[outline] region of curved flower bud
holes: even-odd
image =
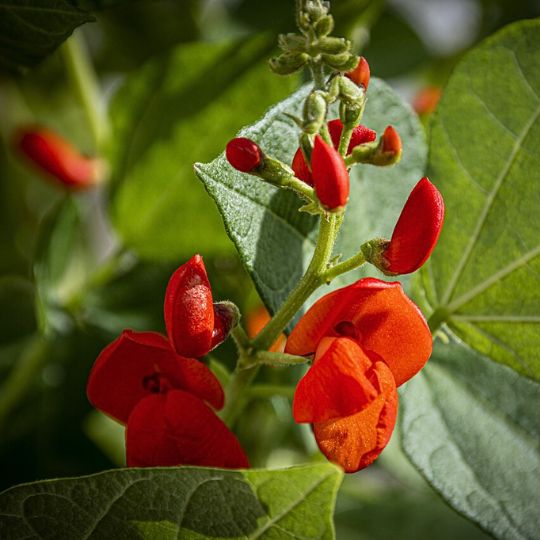
[[[401,140],[399,135],[393,126],[388,126],[385,130],[381,139],[381,145],[383,154],[391,154],[400,157],[402,152],[402,145]]]
[[[301,318],[288,338],[285,350],[286,353],[304,356],[313,354],[324,337],[334,337],[345,336],[354,339],[370,358],[381,359],[390,367],[398,386],[412,377],[424,366],[432,351],[432,338],[427,324],[420,310],[405,294],[399,282],[389,283],[373,278],[364,278],[351,285],[332,292],[319,299]]]
[[[131,467],[191,465],[230,468],[249,468],[248,459],[235,436],[205,403],[193,395],[181,390],[173,390],[165,393],[153,393],[145,397],[134,407],[127,422],[126,443],[127,465]]]
[[[416,185],[411,192],[403,208],[395,227],[390,241],[382,254],[382,262],[381,269],[387,273],[398,274],[407,274],[415,271],[423,265],[431,254],[438,240],[444,220],[444,202],[441,194],[428,178],[424,177]]]
[[[60,182],[65,186],[74,189],[87,189],[99,183],[103,178],[105,172],[104,165],[101,160],[84,156],[69,142],[54,132],[41,127],[30,127],[21,130],[17,138],[17,144],[22,153],[38,168],[52,178]]]
[[[214,329],[214,312],[212,291],[201,255],[195,255],[187,262],[178,268],[172,276],[167,286],[164,305],[164,314],[167,332],[172,345],[178,354],[189,357],[202,357],[212,349],[212,337]]]
[[[361,144],[372,142],[376,139],[376,132],[362,125],[358,125],[353,130],[347,152],[349,155],[355,147]],[[334,148],[338,149],[343,128],[343,124],[340,119],[336,119],[328,122],[328,127]]]
[[[159,334],[152,332],[135,332],[127,330],[101,352],[90,373],[87,389],[87,396],[93,406],[121,422],[126,423],[130,414],[138,402],[151,393],[159,393],[171,388],[188,392],[218,409],[223,408],[224,396],[220,383],[207,366],[197,360],[180,356],[175,353],[166,339]]]
[[[320,450],[329,460],[340,465],[348,473],[353,473],[370,465],[380,454],[389,441],[395,425],[398,406],[398,399],[395,382],[391,372],[383,362],[377,362],[371,380],[377,392],[377,397],[357,413],[345,417],[313,423],[313,432]]]
[[[346,73],[345,75],[359,86],[363,86],[366,91],[367,91],[370,79],[370,69],[369,65],[367,61],[364,57],[360,57],[358,63],[354,69]]]
[[[318,134],[316,137],[311,159],[312,173],[315,191],[322,205],[328,210],[333,211],[338,210],[345,206],[348,200],[349,194],[349,175],[345,164],[340,154],[332,147],[326,144]]]
[[[434,112],[441,97],[442,91],[441,87],[437,86],[428,86],[419,90],[419,91],[414,97],[412,105],[414,110],[420,115],[428,115]]]
[[[307,184],[311,186],[313,185],[313,180],[311,171],[307,163],[302,150],[299,146],[296,152],[293,159],[291,166],[294,172],[296,177],[303,181]]]
[[[251,172],[258,168],[262,162],[263,156],[261,149],[254,141],[244,137],[238,137],[230,140],[226,147],[226,157],[229,163],[236,169],[242,172]]]

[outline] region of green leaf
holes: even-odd
[[[38,63],[45,57],[50,54],[71,35],[74,29],[86,22],[95,20],[90,14],[75,7],[65,0],[19,0],[15,2],[11,0],[0,0],[0,68],[11,70],[21,67],[31,67]]]
[[[509,369],[493,362],[453,339],[448,345],[437,344],[432,358],[422,372],[409,382],[401,391],[403,439],[404,448],[409,457],[431,483],[453,507],[475,521],[498,538],[511,539],[537,538],[540,527],[540,515],[538,511],[538,488],[540,484],[540,409],[538,405],[539,385]]]
[[[231,246],[222,228],[218,214],[209,202],[208,197],[191,169],[195,161],[209,159],[223,148],[241,123],[253,121],[271,104],[285,96],[296,84],[296,78],[283,79],[273,76],[265,62],[273,44],[273,38],[265,35],[225,44],[201,43],[178,46],[167,55],[151,61],[127,79],[112,103],[113,138],[112,159],[116,185],[112,199],[113,223],[124,243],[143,257],[162,260],[174,260],[196,252],[207,254],[228,252]]]
[[[279,307],[303,274],[313,251],[317,220],[313,217],[297,211],[301,203],[294,193],[278,189],[254,177],[235,171],[222,154],[210,164],[196,164],[196,171],[215,201],[222,215],[227,230],[267,306],[273,311]],[[388,123],[394,125],[401,135],[404,146],[404,158],[400,164],[391,168],[379,168],[367,165],[355,167],[351,175],[351,195],[336,252],[348,256],[356,253],[363,242],[375,236],[389,236],[410,190],[423,174],[426,153],[422,129],[415,115],[386,84],[373,78],[370,84],[368,104],[362,123],[381,132]],[[298,129],[287,114],[300,115],[303,101],[310,88],[304,87],[292,96],[269,110],[262,120],[238,134],[256,140],[268,154],[290,163],[298,145]],[[366,271],[352,273],[343,280],[334,280],[331,289],[364,275]],[[329,292],[325,287],[319,294]]]
[[[540,379],[540,222],[538,218],[540,203],[540,54],[540,19],[511,25],[485,41],[465,57],[451,77],[432,127],[429,168],[431,178],[441,190],[445,200],[447,217],[438,246],[424,275],[423,286],[427,301],[435,310],[431,320],[432,328],[444,321],[470,345],[495,360],[503,363],[530,377]]]
[[[330,539],[334,537],[332,515],[336,492],[343,475],[334,465],[322,464],[275,471],[256,470],[239,472],[222,470],[185,467],[180,468],[122,469],[80,478],[53,480],[17,486],[0,494],[0,536],[11,538],[36,535],[42,538],[54,537],[73,540],[85,538],[187,538],[191,539],[214,538],[244,539],[271,538],[311,538]]]

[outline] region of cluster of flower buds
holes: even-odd
[[[298,15],[298,26],[301,34],[290,33],[279,36],[278,45],[283,52],[270,60],[271,69],[277,74],[286,75],[299,70],[309,62],[315,60],[335,71],[347,72],[356,66],[357,58],[351,51],[351,42],[347,39],[330,36],[334,27],[333,17],[329,13],[329,4],[320,0],[302,0],[302,5]]]
[[[247,458],[235,436],[218,417],[214,411],[223,408],[224,396],[220,383],[207,366],[198,359],[224,340],[238,320],[237,308],[229,302],[214,303],[211,289],[202,258],[196,255],[173,273],[166,290],[164,311],[167,337],[154,332],[136,332],[128,330],[101,352],[92,369],[87,386],[87,395],[93,406],[126,425],[126,460],[128,466],[170,466],[183,464],[232,468],[249,467]]]
[[[314,355],[312,366],[298,384],[293,401],[293,415],[297,423],[311,423],[319,449],[331,461],[338,464],[347,472],[355,472],[371,464],[380,454],[390,439],[395,423],[398,405],[397,387],[415,375],[424,365],[431,354],[432,340],[428,326],[419,309],[405,294],[398,282],[390,283],[371,278],[364,278],[351,285],[328,294],[316,302],[302,317],[287,340],[285,353],[306,356]]]
[[[103,181],[105,174],[105,165],[100,159],[87,157],[83,155],[68,141],[56,133],[42,127],[30,126],[19,130],[16,139],[16,146],[26,159],[34,165],[40,172],[45,174],[47,178],[71,190],[82,190],[90,188]]]

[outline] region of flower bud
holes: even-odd
[[[333,37],[325,37],[321,38],[318,44],[318,48],[321,52],[334,55],[345,53],[348,53],[350,48],[350,42],[349,42],[343,38]]]
[[[362,125],[358,125],[353,130],[347,152],[349,155],[355,147],[361,144],[372,142],[376,139],[376,132]],[[336,149],[338,149],[343,128],[343,124],[340,119],[336,119],[328,122],[328,127],[333,144]]]
[[[306,161],[305,157],[301,148],[299,147],[296,152],[293,159],[291,166],[294,172],[295,176],[306,183],[311,186],[313,185],[313,180],[311,171]]]
[[[255,142],[247,138],[242,137],[238,137],[228,142],[226,149],[226,157],[229,163],[236,169],[242,172],[252,172],[260,166],[263,158],[261,149]]]
[[[28,159],[38,168],[67,187],[73,189],[88,189],[103,180],[105,174],[104,165],[99,159],[85,157],[69,142],[54,132],[41,127],[22,129],[17,137],[17,146]]]
[[[279,55],[279,56],[271,58],[269,61],[270,68],[277,74],[282,75],[286,75],[291,74],[301,69],[309,59],[309,55],[303,52],[298,52],[290,53],[286,52]]]
[[[402,149],[402,144],[399,135],[393,126],[387,126],[384,132],[381,140],[382,148],[382,153],[390,153],[401,157]]]
[[[332,147],[325,143],[321,137],[317,134],[315,141],[313,152],[311,158],[312,174],[315,191],[321,203],[327,210],[334,211],[339,210],[346,205],[349,195],[349,177],[346,166],[340,154]]]
[[[326,118],[327,104],[322,92],[318,91],[313,91],[307,98],[304,105],[304,117],[305,119],[302,128],[305,133],[313,135],[319,132],[320,129]]]
[[[415,96],[412,104],[415,111],[420,115],[429,115],[434,111],[441,97],[441,88],[437,86],[428,86],[421,89]]]
[[[441,231],[444,219],[444,202],[440,193],[430,181],[424,177],[414,187],[405,204],[395,227],[390,241],[378,240],[371,242],[370,250],[362,249],[368,260],[387,275],[407,274],[415,271],[422,266],[431,254],[436,244]]]
[[[334,27],[334,20],[332,16],[328,15],[320,18],[314,26],[315,32],[318,38],[327,36],[333,31]]]
[[[346,51],[336,54],[330,54],[322,53],[321,57],[324,63],[331,68],[338,71],[342,71],[346,72],[350,70],[355,66],[357,61],[357,57],[353,54],[348,51]]]
[[[370,78],[370,70],[369,65],[367,61],[364,57],[360,57],[359,61],[355,68],[350,71],[346,73],[346,76],[356,84],[359,86],[363,86],[367,92]]]
[[[226,339],[233,328],[237,326],[241,316],[238,307],[233,302],[227,301],[222,301],[213,304],[214,316],[214,330],[213,328],[211,347],[212,349],[216,347]]]

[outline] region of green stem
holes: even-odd
[[[288,366],[302,364],[306,363],[307,359],[301,356],[293,355],[285,353],[276,352],[268,351],[258,351],[255,355],[255,361],[258,363],[262,363],[267,365],[278,366]]]
[[[95,148],[98,153],[109,133],[109,127],[104,113],[99,84],[88,54],[80,34],[76,32],[62,45],[60,49],[65,63],[69,78],[84,110]]]
[[[245,391],[251,384],[255,378],[260,368],[260,365],[256,365],[250,368],[242,368],[242,356],[240,356],[237,365],[230,378],[226,393],[226,400],[225,405],[219,415],[224,422],[231,428],[247,402],[247,396]]]
[[[352,134],[354,129],[354,125],[346,124],[345,123],[341,136],[338,150],[342,157],[345,159]]]
[[[327,270],[324,277],[325,277],[326,282],[330,282],[336,277],[342,274],[357,268],[366,263],[366,259],[362,252],[359,253],[340,263],[333,266]]]
[[[11,411],[20,401],[29,390],[45,360],[48,349],[48,342],[42,337],[35,337],[29,344],[13,368],[9,376],[2,386],[0,394],[0,432],[6,419]]]
[[[231,331],[231,335],[238,349],[241,354],[248,350],[250,346],[250,341],[248,336],[242,326],[238,323]]]
[[[287,398],[292,399],[294,395],[295,388],[291,386],[282,385],[262,384],[255,384],[248,389],[248,395],[251,399],[256,398],[263,399],[267,399],[271,398],[276,395],[282,396]]]
[[[311,60],[309,64],[313,79],[315,89],[326,90],[326,86],[323,67],[321,63],[314,60]]]

